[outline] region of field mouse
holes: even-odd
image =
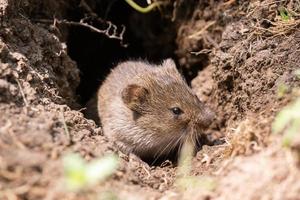
[[[160,156],[166,155],[181,145],[186,139],[192,139],[195,143],[204,131],[212,122],[214,118],[214,113],[198,99],[179,72],[177,71],[175,63],[172,59],[165,59],[160,66],[151,64],[144,61],[129,61],[118,64],[108,76],[101,86],[97,93],[98,101],[97,105],[101,123],[104,131],[104,134],[114,141],[119,148],[125,153],[132,153],[143,158],[154,158]]]

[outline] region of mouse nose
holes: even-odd
[[[200,113],[200,116],[198,116],[198,120],[197,120],[200,126],[204,128],[208,128],[213,121],[216,117],[216,116],[215,112],[210,109],[211,108],[205,107],[207,108],[202,109]]]

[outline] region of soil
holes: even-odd
[[[147,14],[138,13],[123,2],[112,5],[105,0],[89,1],[63,0],[56,1],[16,0],[0,0],[0,177],[0,198],[5,200],[26,199],[168,199],[300,199],[300,173],[298,161],[290,149],[281,147],[282,136],[271,134],[272,123],[277,112],[294,98],[293,89],[299,87],[300,81],[294,73],[300,67],[299,4],[295,1],[277,1],[273,0],[251,1],[239,1],[235,0],[223,1],[196,1],[190,4],[182,0],[177,0],[160,10]],[[178,168],[177,164],[167,160],[157,165],[149,165],[133,155],[124,155],[103,135],[101,127],[83,115],[84,106],[103,78],[114,64],[125,59],[124,52],[131,58],[147,58],[154,62],[170,56],[175,58],[185,76],[200,99],[216,111],[218,117],[206,133],[211,141],[218,139],[226,142],[213,145],[204,145],[193,158],[191,164],[191,176],[201,181],[200,187],[191,185],[184,189],[176,185]],[[120,157],[119,169],[108,180],[80,192],[71,192],[65,189],[62,158],[70,152],[78,153],[88,161],[113,152]],[[88,12],[82,8],[84,2],[101,18],[115,22],[118,28],[123,22],[127,28],[123,45],[117,40],[81,27],[74,28],[63,24],[53,24],[53,17],[72,21],[80,19]],[[85,42],[91,42],[91,38],[106,41],[93,46],[85,46]],[[278,91],[283,83],[288,87],[286,95],[279,97]],[[287,9],[290,20],[284,20],[280,12],[281,7]],[[166,23],[162,32],[162,25],[157,25],[158,19]],[[121,10],[125,17],[114,15]],[[125,42],[131,45],[127,50],[124,46]],[[104,53],[97,58],[100,48]],[[135,24],[142,23],[140,27]]]

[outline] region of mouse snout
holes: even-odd
[[[202,109],[200,113],[200,116],[198,116],[198,120],[197,121],[202,128],[208,128],[213,121],[216,117],[216,116],[215,112],[210,109],[211,108],[205,107],[207,108]]]

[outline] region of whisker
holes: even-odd
[[[176,138],[177,137],[172,138],[169,142],[164,148],[162,151],[158,150],[156,154],[154,156],[155,159],[154,160],[151,164],[152,165],[156,162],[163,153],[172,143],[173,142],[177,139]]]
[[[173,143],[173,144],[169,150],[168,153],[169,155],[171,151],[175,149],[173,148],[175,148],[179,145],[178,144],[183,136],[185,135],[183,134],[181,134],[180,137],[179,136],[175,143]]]
[[[200,139],[197,133],[196,135],[195,133],[196,145],[200,144]]]
[[[179,158],[181,151],[181,150],[183,146],[183,145],[185,142],[181,140],[183,140],[187,138],[186,135],[187,134],[182,134],[186,137],[185,138],[183,137],[179,138],[181,139],[180,142],[179,147],[177,151],[177,155]]]
[[[193,145],[194,150],[197,142],[196,139],[196,133],[197,132],[193,131],[192,136],[191,134]]]
[[[167,149],[169,150],[167,151],[164,158],[168,158],[166,157],[169,156],[172,151],[173,151],[176,146],[178,146],[178,142],[179,142],[182,136],[178,137],[177,136],[177,140],[170,146],[171,147]]]

